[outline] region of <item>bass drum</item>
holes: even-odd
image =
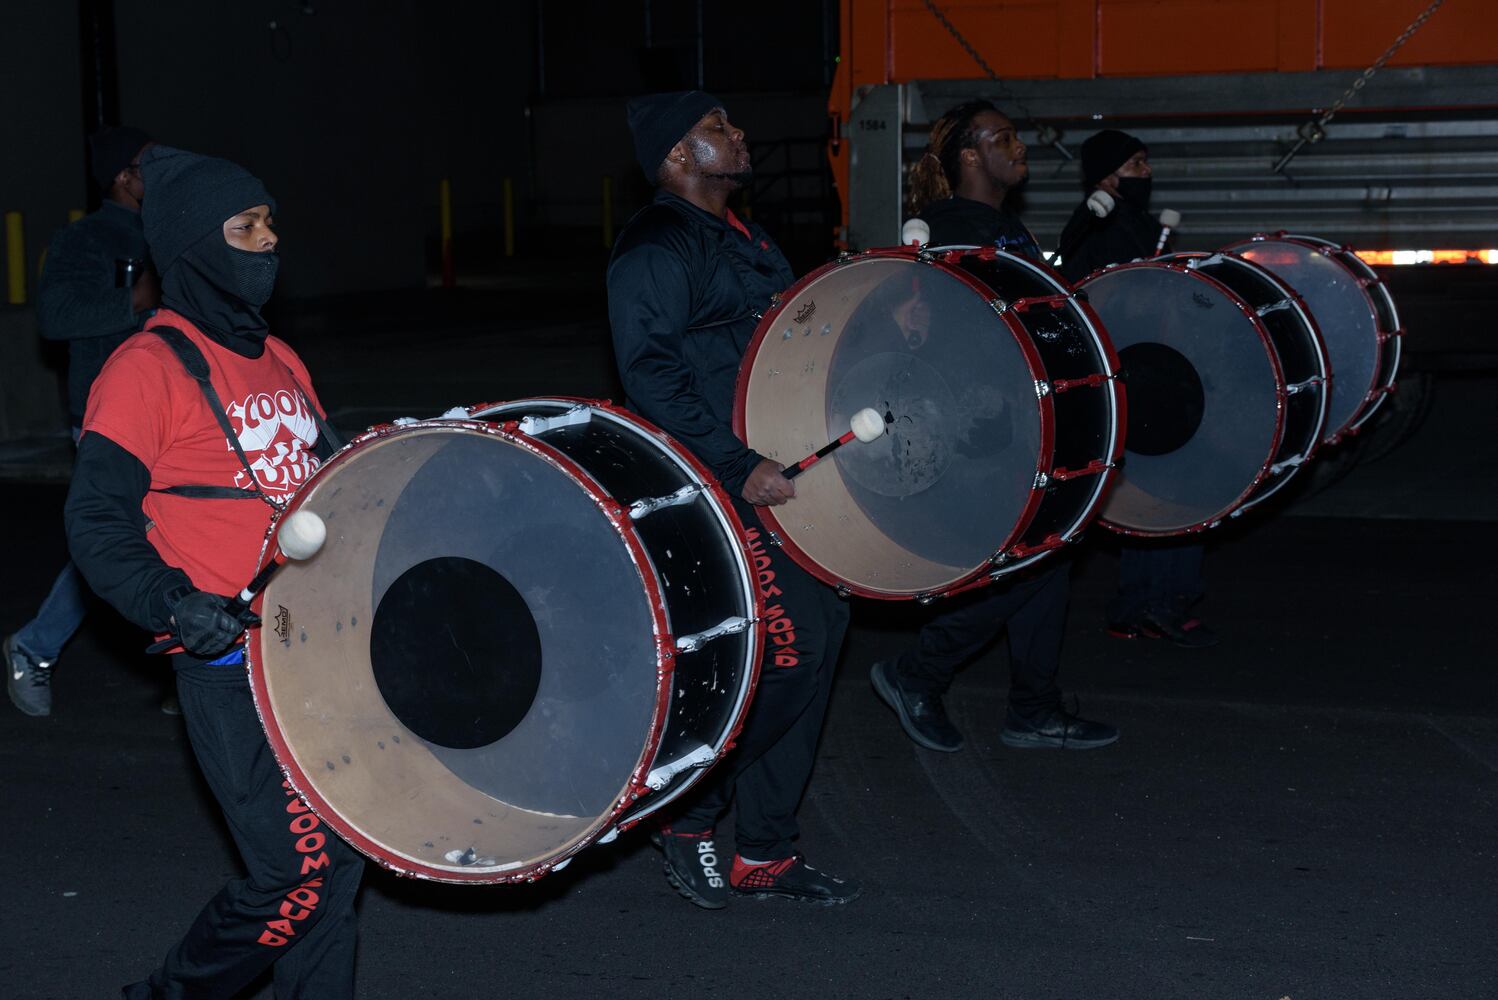
[[[1273,272],[1296,290],[1315,317],[1324,340],[1333,377],[1329,412],[1323,440],[1331,444],[1360,429],[1393,390],[1400,361],[1403,329],[1392,297],[1376,273],[1350,249],[1319,238],[1278,233],[1273,235],[1260,234],[1225,248]]]
[[[448,882],[493,883],[535,879],[681,795],[729,746],[750,701],[763,642],[759,600],[744,533],[723,492],[695,460],[645,421],[605,403],[545,398],[474,408],[471,419],[422,421],[373,428],[317,470],[287,510],[311,510],[327,523],[328,541],[312,559],[285,565],[264,591],[260,611],[265,624],[249,646],[252,690],[271,746],[295,789],[327,824],[371,859],[402,874]]]
[[[1120,533],[1143,536],[1174,536],[1204,530],[1243,513],[1279,490],[1308,460],[1319,443],[1327,412],[1327,359],[1314,319],[1289,287],[1265,269],[1230,253],[1177,255],[1105,268],[1078,284],[1105,325],[1123,363],[1129,391],[1130,423],[1118,482],[1099,516],[1102,524]]]
[[[880,599],[930,599],[977,586],[1030,564],[1076,537],[1097,510],[1121,448],[1123,409],[1117,361],[1092,313],[1049,268],[987,247],[873,250],[826,265],[793,286],[760,322],[740,370],[734,429],[756,452],[790,466],[848,431],[853,414],[872,407],[886,420],[886,434],[872,443],[850,442],[797,478],[792,502],[760,511],[773,541],[813,575],[847,593]]]

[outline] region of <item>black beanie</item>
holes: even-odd
[[[1108,129],[1098,132],[1083,142],[1081,148],[1081,159],[1083,174],[1083,186],[1089,190],[1097,186],[1099,182],[1113,173],[1136,153],[1147,148],[1143,142],[1135,137],[1119,130]]]
[[[99,186],[107,192],[117,175],[130,164],[146,144],[152,141],[150,136],[142,130],[127,126],[109,126],[101,129],[89,137],[91,168],[93,176]]]
[[[143,201],[142,214],[146,240],[158,273],[164,274],[188,247],[222,226],[226,219],[263,203],[275,212],[275,201],[257,178],[229,160],[204,156],[156,144],[141,159],[147,197]]]
[[[675,144],[708,113],[723,106],[716,98],[702,91],[685,91],[644,95],[629,102],[627,109],[628,122],[635,141],[637,160],[650,182],[654,185],[660,165]]]

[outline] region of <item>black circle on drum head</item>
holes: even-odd
[[[492,744],[510,733],[525,717],[536,697],[541,677],[541,642],[536,622],[520,592],[502,575],[482,563],[462,557],[444,556],[416,563],[394,580],[376,606],[370,640],[370,666],[377,686],[391,712],[414,733],[435,745],[457,749],[471,749]]]
[[[1180,449],[1194,436],[1201,424],[1205,403],[1205,393],[1201,379],[1192,363],[1179,351],[1161,343],[1141,342],[1121,348],[1118,353],[1124,370],[1128,410],[1126,450],[1144,455],[1165,455]]]

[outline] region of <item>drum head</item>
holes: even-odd
[[[1284,381],[1265,329],[1245,302],[1216,280],[1182,266],[1148,262],[1107,268],[1080,284],[1106,328],[1124,368],[1128,405],[1124,464],[1100,515],[1105,524],[1129,534],[1177,535],[1215,524],[1243,502],[1280,447]]]
[[[1251,240],[1225,248],[1279,275],[1296,290],[1314,316],[1325,343],[1331,375],[1330,402],[1322,440],[1334,440],[1359,421],[1362,412],[1377,387],[1380,380],[1380,349],[1379,312],[1365,287],[1366,277],[1354,272],[1337,254],[1334,244],[1297,238],[1269,238]]]
[[[797,478],[795,500],[765,512],[789,552],[815,576],[869,597],[908,597],[937,592],[984,569],[1028,518],[1038,456],[1050,443],[1049,417],[1035,397],[1038,359],[990,305],[979,284],[956,269],[908,255],[869,254],[816,271],[788,292],[780,308],[762,321],[741,368],[736,414],[737,433],[756,451],[789,466],[847,432],[854,413],[871,406],[886,418],[887,432],[872,443],[850,442]]]
[[[500,881],[538,874],[597,835],[637,783],[658,709],[658,637],[667,632],[645,556],[618,522],[618,512],[569,461],[532,441],[484,424],[434,422],[378,431],[334,456],[297,496],[295,506],[320,514],[329,529],[327,543],[309,562],[287,564],[264,592],[261,629],[250,667],[255,695],[269,739],[298,791],[340,835],[381,863],[405,873],[449,881]]]

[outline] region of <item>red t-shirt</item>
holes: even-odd
[[[83,426],[84,434],[98,432],[131,453],[150,471],[152,491],[182,485],[253,487],[243,465],[228,443],[201,390],[163,339],[148,331],[134,335],[112,354],[91,389]],[[306,367],[285,342],[270,336],[260,359],[243,358],[206,337],[185,317],[162,308],[147,324],[183,330],[210,363],[211,379],[261,490],[278,502],[289,497],[320,464],[312,452],[318,436],[317,422],[297,387],[313,392]],[[164,562],[185,571],[198,589],[223,595],[236,595],[255,572],[272,510],[260,499],[196,499],[151,491],[141,505],[150,526],[147,535]],[[315,394],[309,403],[322,411]]]

